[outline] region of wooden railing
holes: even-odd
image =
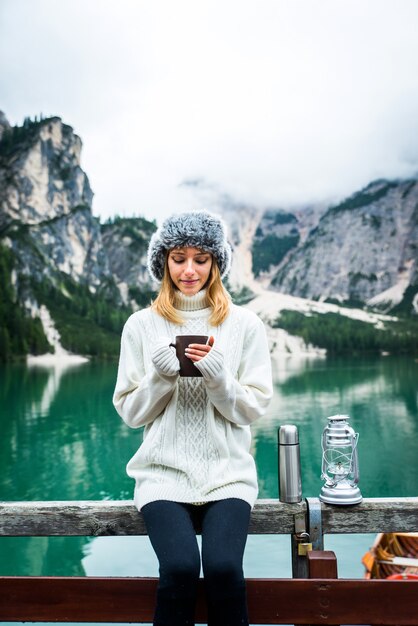
[[[365,499],[361,504],[349,507],[332,507],[310,498],[298,504],[285,504],[275,500],[259,500],[251,513],[250,534],[291,534],[293,579],[247,579],[250,624],[358,624],[418,626],[418,583],[414,581],[352,580],[338,579],[335,554],[323,550],[323,534],[418,531],[418,498]],[[0,577],[0,621],[152,622],[157,580],[152,578],[42,577]],[[0,502],[0,536],[78,536],[145,535],[146,531],[142,517],[130,501],[104,501],[66,502]],[[297,549],[303,527],[309,534],[314,550],[300,557]],[[196,622],[206,622],[203,581],[200,583]]]

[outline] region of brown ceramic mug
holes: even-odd
[[[190,344],[207,344],[208,340],[208,336],[200,335],[178,335],[175,339],[175,343],[171,343],[170,346],[175,347],[176,351],[176,355],[180,363],[180,369],[179,374],[183,377],[201,377],[202,374],[190,358],[186,356],[185,351]]]

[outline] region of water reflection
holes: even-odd
[[[0,537],[0,552],[2,556],[0,563],[0,575],[4,576],[17,575],[50,576],[72,575],[83,577],[86,573],[82,563],[85,553],[85,549],[88,539],[83,537]]]
[[[46,382],[43,389],[41,399],[33,398],[31,403],[28,403],[26,410],[26,417],[31,417],[44,416],[48,414],[53,401],[59,390],[62,377],[67,372],[75,367],[79,368],[81,364],[77,362],[57,360],[53,365],[34,364],[29,366],[28,371],[35,374],[43,372],[48,374]]]
[[[36,368],[30,371],[22,367],[4,368],[1,389],[2,406],[7,407],[1,418],[2,437],[0,443],[0,497],[5,500],[49,500],[119,498],[130,497],[132,492],[131,480],[125,475],[125,465],[138,444],[139,433],[126,428],[116,414],[111,403],[115,376],[115,365],[103,364],[89,364],[81,368],[71,369],[61,373],[58,380],[54,373]],[[46,412],[39,407],[46,407],[47,394],[49,407]]]

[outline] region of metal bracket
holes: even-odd
[[[322,526],[322,514],[321,501],[317,498],[306,498],[308,519],[308,530],[311,542],[314,550],[323,550],[324,546]]]
[[[293,578],[308,578],[308,568],[306,555],[301,554],[299,550],[300,545],[309,538],[307,530],[306,517],[306,511],[293,514],[294,522],[294,531],[291,537],[292,568],[292,574]]]
[[[294,531],[295,535],[299,535],[303,534],[307,532],[306,523],[306,516],[304,512],[302,512],[294,514]]]

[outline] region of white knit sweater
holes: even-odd
[[[181,326],[168,322],[149,308],[135,313],[127,320],[122,334],[120,358],[117,381],[113,399],[114,405],[122,419],[132,428],[145,426],[143,442],[127,466],[127,474],[136,480],[134,501],[138,509],[150,502],[161,499],[181,502],[200,503],[229,498],[241,498],[253,506],[258,493],[255,463],[250,451],[251,436],[249,424],[264,414],[272,394],[271,364],[265,330],[262,322],[255,314],[232,304],[228,317],[220,326],[214,327],[209,324],[211,309],[206,307],[206,292],[202,291],[194,296],[177,295],[176,304],[185,322]],[[203,376],[187,378],[178,376],[179,363],[173,348],[167,347],[176,337],[183,334],[214,335],[214,346],[208,354],[196,364]]]

